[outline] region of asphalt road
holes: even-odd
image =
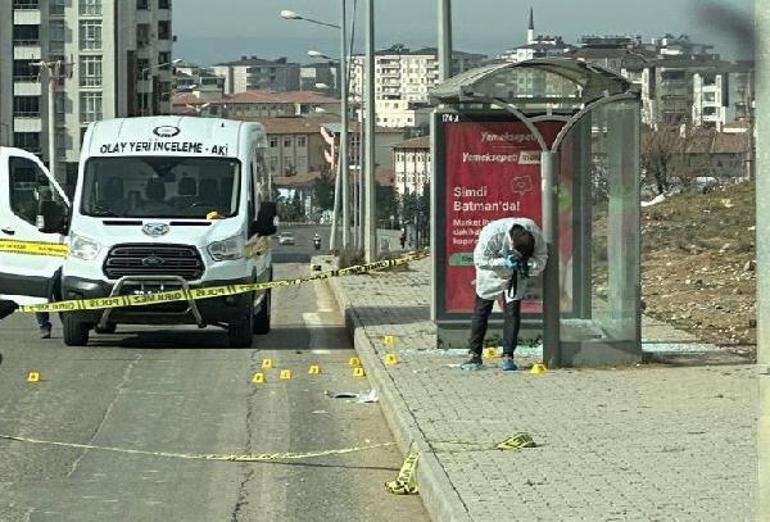
[[[367,392],[367,379],[354,377],[347,363],[353,352],[332,296],[323,282],[276,291],[273,303],[273,332],[257,338],[253,350],[227,349],[224,331],[184,327],[155,330],[126,326],[113,335],[93,336],[89,348],[65,348],[57,321],[52,340],[38,340],[33,317],[18,313],[0,322],[0,434],[131,450],[191,454],[243,454],[316,451],[394,442],[377,405],[327,397],[326,392]],[[412,520],[428,519],[418,496],[392,496],[382,484],[396,476],[402,457],[394,445],[352,453],[293,461],[258,463],[232,463],[0,440],[0,521],[91,521]],[[306,263],[276,263],[275,278],[295,277],[309,270]],[[307,247],[276,247],[276,259],[293,259],[310,255]],[[250,381],[264,358],[272,358],[275,368],[267,371],[267,383],[256,385]],[[40,371],[41,383],[26,383],[29,371]],[[292,380],[278,380],[280,369],[292,369]],[[306,374],[312,363],[322,368],[319,377]]]

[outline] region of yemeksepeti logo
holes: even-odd
[[[169,138],[177,136],[181,132],[179,128],[175,126],[167,125],[162,125],[164,126],[159,126],[154,129],[153,128],[153,132],[156,136],[164,138]]]

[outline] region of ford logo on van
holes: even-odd
[[[146,223],[142,228],[143,233],[151,237],[158,237],[164,235],[169,232],[169,226],[164,223]]]
[[[154,134],[159,137],[168,138],[177,136],[181,132],[178,127],[169,125],[162,125],[164,126],[159,126],[152,130]]]

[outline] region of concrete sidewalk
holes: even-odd
[[[707,366],[643,365],[631,368],[592,370],[557,370],[538,376],[522,371],[504,375],[489,361],[484,371],[465,373],[455,367],[466,355],[436,350],[435,328],[429,318],[430,294],[429,259],[411,264],[408,270],[335,279],[330,282],[354,335],[355,346],[379,395],[389,423],[404,453],[411,448],[421,452],[417,476],[423,500],[434,520],[715,520],[753,520],[756,482],[756,417],[758,405],[754,365],[730,363]],[[518,430],[530,433],[539,447],[514,451],[496,451],[493,446]],[[539,353],[523,350],[516,362],[527,364],[538,359]],[[383,361],[385,352],[397,352],[400,364],[387,367]],[[383,346],[384,335],[395,335],[396,346]]]

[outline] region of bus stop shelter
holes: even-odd
[[[433,114],[432,129],[433,182],[432,186],[433,319],[437,325],[439,348],[461,348],[466,346],[475,296],[473,251],[480,229],[489,221],[505,217],[530,217],[542,227],[550,258],[543,275],[529,283],[529,293],[522,303],[522,341],[542,342],[544,362],[551,367],[633,363],[641,360],[640,241],[640,96],[637,87],[622,77],[584,61],[567,58],[551,58],[489,65],[465,72],[442,83],[432,93]],[[491,317],[489,338],[503,325],[499,310]]]

